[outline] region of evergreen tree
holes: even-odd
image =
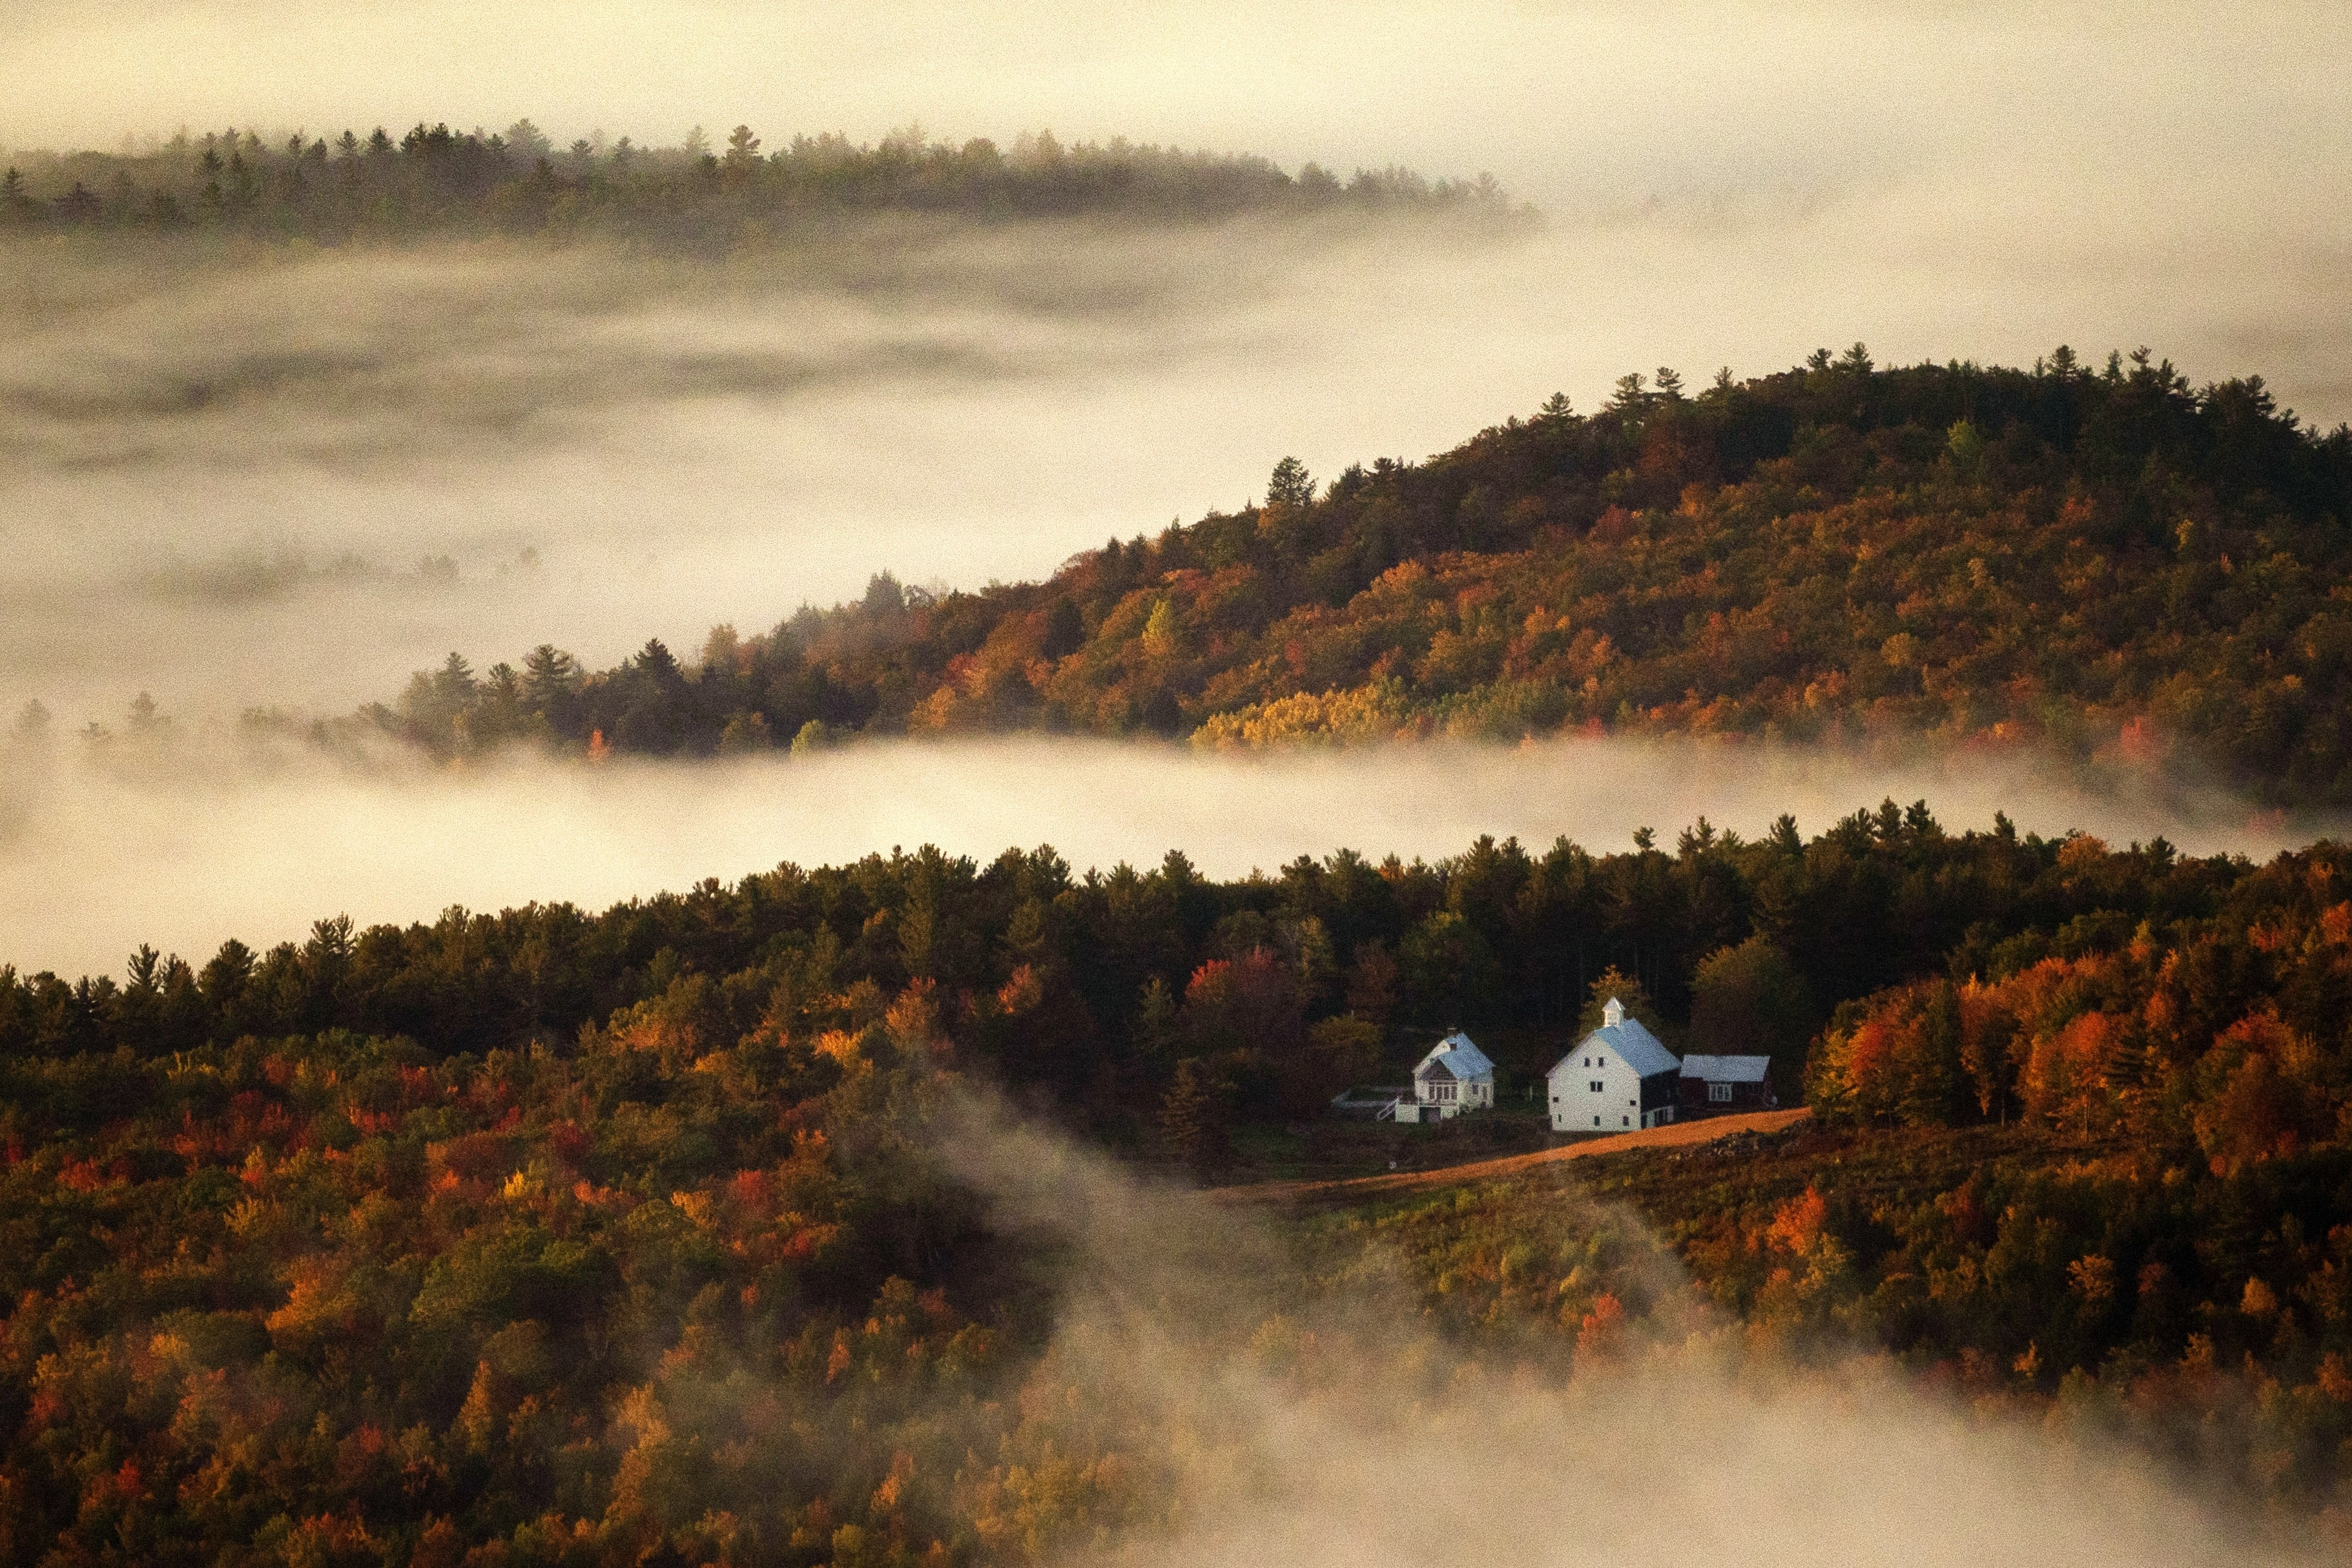
[[[1159,1120],[1160,1132],[1168,1150],[1198,1175],[1205,1177],[1222,1168],[1231,1153],[1228,1118],[1229,1088],[1201,1058],[1188,1057],[1179,1061],[1168,1089],[1161,1100]]]
[[[1270,507],[1278,505],[1302,509],[1311,504],[1314,497],[1314,481],[1303,464],[1296,457],[1286,456],[1277,462],[1271,473],[1266,490],[1265,502]]]

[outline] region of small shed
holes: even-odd
[[[1447,1120],[1465,1110],[1491,1107],[1495,1098],[1494,1065],[1463,1032],[1455,1030],[1439,1042],[1413,1068],[1412,1094],[1398,1102],[1393,1119],[1404,1122]]]
[[[1547,1077],[1550,1126],[1560,1132],[1612,1132],[1661,1125],[1675,1121],[1678,1100],[1676,1083],[1681,1063],[1640,1021],[1628,1016],[1620,1000],[1612,996],[1603,1008],[1603,1023],[1551,1068]]]
[[[1682,1059],[1679,1085],[1681,1107],[1685,1116],[1777,1109],[1777,1101],[1768,1076],[1771,1058],[1760,1056],[1716,1056],[1694,1054]]]

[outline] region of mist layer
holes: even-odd
[[[1801,1365],[1750,1350],[1694,1300],[1675,1260],[1631,1215],[1603,1208],[1570,1183],[1529,1183],[1515,1198],[1556,1211],[1566,1231],[1608,1234],[1654,1301],[1644,1335],[1608,1343],[1588,1331],[1573,1354],[1495,1329],[1467,1339],[1442,1339],[1421,1326],[1421,1300],[1383,1260],[1376,1228],[1360,1220],[1307,1262],[1282,1226],[1137,1181],[1049,1137],[981,1117],[948,1146],[949,1161],[996,1201],[1003,1223],[1067,1235],[1076,1258],[1055,1342],[1024,1391],[1025,1449],[1063,1422],[1076,1452],[1129,1442],[1169,1501],[1159,1527],[1134,1530],[1110,1550],[1064,1547],[1053,1559],[1071,1563],[1387,1564],[1780,1563],[2152,1563],[2296,1560],[2189,1498],[2179,1479],[2127,1451],[2066,1440],[1927,1398],[1858,1345]]]
[[[202,957],[232,934],[257,947],[300,937],[314,920],[343,911],[363,924],[429,919],[452,904],[480,910],[565,900],[593,907],[793,862],[845,863],[891,847],[928,844],[977,858],[1048,842],[1077,868],[1152,864],[1179,848],[1208,875],[1232,877],[1341,848],[1432,859],[1459,852],[1481,833],[1546,846],[1563,834],[1598,851],[1621,847],[1643,826],[1665,839],[1700,817],[1753,837],[1790,812],[1807,834],[1885,797],[1928,800],[1949,828],[1990,827],[1996,811],[2050,837],[2080,828],[2117,843],[2163,835],[2186,851],[2271,853],[2326,826],[2254,815],[2225,795],[2158,796],[2079,781],[2025,754],[1927,754],[1885,761],[1793,749],[1572,741],[1510,749],[1437,745],[1323,754],[1233,756],[1122,743],[1026,740],[947,744],[866,743],[814,755],[692,763],[509,762],[465,772],[356,768],[305,755],[253,758],[191,737],[158,751],[68,752],[12,770],[0,822],[0,962],[66,973],[114,973],[140,942]]]

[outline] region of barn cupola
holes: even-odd
[[[1614,1027],[1623,1023],[1625,1016],[1625,1010],[1621,1001],[1612,995],[1604,1005],[1603,1014],[1603,1022],[1605,1027]]]

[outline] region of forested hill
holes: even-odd
[[[1957,835],[1892,802],[1804,840],[1788,819],[1754,842],[1692,825],[1675,846],[1603,857],[1481,841],[1437,867],[1337,856],[1221,885],[1184,862],[1080,877],[1046,848],[979,864],[930,850],[766,874],[591,912],[549,904],[358,931],[341,918],[261,955],[233,941],[198,965],[142,951],[121,983],[0,973],[0,1563],[1009,1565],[1054,1561],[1178,1521],[1203,1431],[1116,1380],[1169,1342],[1090,1374],[1053,1331],[1086,1264],[1055,1232],[1003,1220],[947,1158],[961,1098],[988,1084],[1111,1146],[1214,1173],[1299,1142],[1335,1087],[1399,1075],[1442,1026],[1466,1024],[1499,1065],[1498,1107],[1442,1128],[1362,1127],[1358,1157],[1428,1159],[1498,1123],[1544,1126],[1529,1091],[1608,995],[1622,997],[1679,1047],[1767,1051],[1788,1083],[1801,1060],[1819,1129],[1773,1144],[1586,1163],[1605,1208],[1545,1186],[1478,1188],[1335,1224],[1308,1257],[1230,1250],[1202,1210],[1137,1236],[1154,1254],[1146,1311],[1183,1312],[1176,1269],[1241,1305],[1226,1360],[1294,1406],[1369,1363],[1393,1367],[1410,1413],[1598,1371],[1614,1339],[1803,1356],[1868,1345],[1979,1410],[2170,1452],[2197,1486],[2242,1488],[2290,1530],[2328,1526],[2352,1482],[2352,852],[2325,842],[2265,865],[1994,831]],[[1332,1348],[1311,1353],[1298,1315],[1319,1300],[1340,1308]],[[1401,1356],[1381,1324],[1427,1324],[1444,1353]]]
[[[373,719],[426,747],[462,751],[533,735],[572,748],[692,753],[820,742],[852,732],[1150,731],[1216,746],[1437,734],[1508,739],[1568,731],[1721,733],[1845,742],[1902,732],[1983,744],[2038,741],[2084,756],[2203,759],[2264,800],[2297,805],[2352,802],[2352,430],[2308,431],[2253,377],[2199,388],[2144,353],[2088,369],[2063,348],[2028,371],[1958,364],[1876,369],[1860,345],[1781,374],[1688,392],[1671,372],[1625,378],[1605,408],[1580,416],[1560,398],[1422,463],[1381,459],[1319,487],[1293,461],[1276,468],[1265,504],[1078,555],[1047,580],[931,597],[877,576],[861,603],[799,613],[763,636],[718,628],[692,668],[656,641],[618,668],[587,675],[552,647],[479,677],[457,655]]]
[[[25,154],[0,177],[0,231],[222,234],[325,241],[453,233],[541,233],[705,250],[759,246],[808,223],[860,213],[931,213],[974,220],[1087,216],[1187,223],[1257,214],[1279,216],[1410,210],[1516,227],[1534,222],[1533,210],[1510,202],[1491,178],[1431,181],[1407,169],[1360,170],[1345,180],[1310,162],[1293,175],[1265,158],[1113,142],[1063,145],[1045,131],[1022,136],[1010,150],[981,138],[952,146],[908,128],[869,146],[836,134],[798,137],[772,150],[747,125],[713,147],[698,127],[679,147],[656,148],[596,135],[559,150],[527,119],[499,133],[419,123],[397,139],[385,130],[267,142],[253,130],[180,136],[142,152]]]

